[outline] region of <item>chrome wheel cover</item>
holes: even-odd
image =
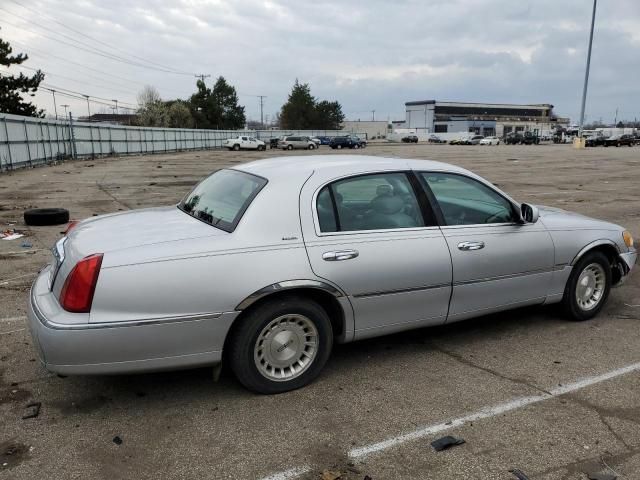
[[[576,284],[576,289],[575,293],[578,306],[585,311],[591,310],[597,306],[604,296],[606,281],[605,271],[601,265],[597,263],[592,263],[585,267],[581,273]]]
[[[289,381],[299,376],[306,371],[313,362],[317,354],[319,341],[317,327],[308,317],[298,314],[289,314],[280,316],[272,320],[260,333],[254,346],[254,362],[259,372],[267,379],[280,382]]]

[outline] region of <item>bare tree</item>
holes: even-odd
[[[146,85],[137,95],[137,100],[138,104],[141,109],[160,102],[162,101],[160,94],[156,88],[150,85]]]

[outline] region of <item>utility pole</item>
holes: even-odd
[[[616,108],[614,119],[614,127],[618,126],[617,125],[618,108]]]
[[[579,137],[582,138],[586,100],[588,84],[591,57],[593,37],[595,20],[596,12],[597,0],[593,0],[593,7],[591,25],[589,41],[587,58],[583,91],[581,109],[579,129]]]
[[[65,120],[68,117],[67,112],[67,108],[70,106],[67,104],[62,104],[64,105],[60,105],[65,109]]]
[[[372,112],[372,121],[375,121],[375,110],[370,111]]]
[[[261,127],[263,130],[264,128],[263,113],[264,99],[267,96],[261,95],[257,95],[257,96],[260,100],[260,115],[261,123],[260,121]]]
[[[55,95],[55,90],[51,90],[53,98],[54,107],[54,111],[56,120],[58,119],[57,109]]]
[[[111,100],[115,102],[115,112],[117,116],[118,113],[118,100],[116,99]]]
[[[209,74],[194,74],[195,78],[199,78],[204,84],[206,78],[211,77],[211,75]]]
[[[86,98],[87,104],[88,113],[88,117],[87,121],[91,121],[90,118],[91,117],[90,110],[89,99],[89,95],[82,95]]]

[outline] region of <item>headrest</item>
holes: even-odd
[[[378,213],[389,215],[397,213],[401,211],[404,207],[404,202],[401,198],[393,196],[387,195],[383,195],[375,198],[371,201],[370,205],[371,209]]]
[[[393,190],[391,185],[386,184],[382,184],[382,185],[377,186],[376,193],[377,196],[389,195],[393,195]]]

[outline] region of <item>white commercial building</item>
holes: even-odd
[[[404,123],[400,124],[394,123],[394,127],[398,131],[402,130],[420,135],[435,134],[445,138],[471,133],[487,136],[505,136],[511,132],[520,132],[529,131],[539,136],[551,136],[557,126],[568,126],[568,119],[555,117],[552,104],[501,104],[458,102],[446,102],[431,100],[405,102],[406,117]]]

